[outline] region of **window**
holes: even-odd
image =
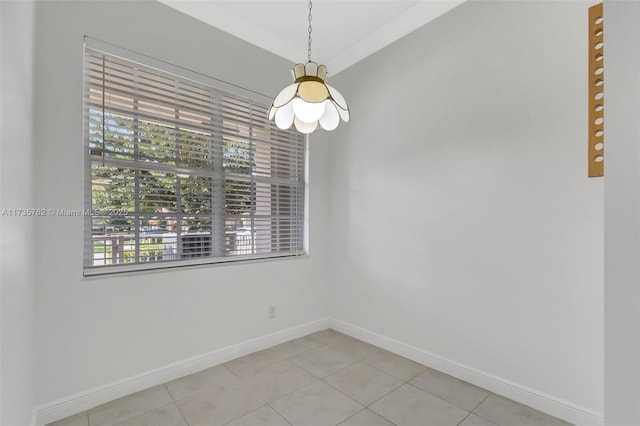
[[[296,132],[280,130],[266,118],[270,99],[201,75],[90,39],[85,38],[85,148],[86,152],[85,275],[223,261],[303,254],[305,138]]]

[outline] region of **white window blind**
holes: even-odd
[[[86,174],[85,275],[223,261],[299,255],[303,252],[305,139],[296,131],[281,131],[267,119],[268,102],[258,102],[248,97],[207,84],[207,78],[192,79],[189,71],[155,61],[152,66],[104,52],[86,45],[85,50],[85,124]]]

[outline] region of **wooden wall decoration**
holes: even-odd
[[[588,63],[589,69],[589,84],[588,143],[588,177],[595,177],[604,176],[604,54],[603,2],[589,8],[589,50],[589,59]]]

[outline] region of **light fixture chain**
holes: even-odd
[[[312,31],[312,27],[311,23],[312,19],[312,1],[310,0],[309,3],[308,7],[309,11],[308,18],[309,25],[308,26],[308,62],[311,62],[311,47],[312,39],[311,35]]]

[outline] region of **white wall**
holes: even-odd
[[[640,425],[640,207],[640,25],[640,3],[624,1],[606,1],[604,10],[605,22],[606,109],[605,200],[605,329],[606,342],[605,363],[605,422],[606,426]]]
[[[30,424],[35,392],[33,374],[34,361],[35,303],[35,281],[32,267],[34,248],[33,239],[34,221],[27,217],[1,215],[0,220],[0,263],[1,297],[0,318],[1,328],[0,375],[2,379],[0,391],[0,424],[8,426],[22,426]],[[33,113],[32,90],[34,39],[34,2],[1,1],[0,5],[1,25],[1,79],[0,154],[1,186],[0,209],[34,208],[32,179],[33,167],[33,133],[32,129]]]
[[[274,261],[237,266],[217,266],[89,279],[82,279],[83,223],[79,217],[46,217],[37,223],[37,241],[38,405],[43,404],[233,344],[322,318],[326,315],[327,292],[323,267],[327,262],[323,238],[328,217],[323,207],[326,203],[326,148],[315,146],[311,146],[310,183],[311,257],[303,259]],[[83,207],[83,81],[83,35],[87,35],[266,94],[274,94],[288,82],[290,63],[155,2],[68,2],[46,1],[37,4],[36,141],[36,200],[40,207],[77,209]],[[267,320],[268,305],[277,305],[277,320]]]
[[[353,121],[318,141],[331,144],[331,221],[333,232],[333,317],[516,384],[599,417],[603,408],[603,179],[587,179],[587,2],[482,2],[469,2],[341,73],[333,81],[350,103]]]
[[[586,178],[586,3],[469,2],[331,80],[350,100],[354,120],[334,133],[313,135],[311,146],[311,258],[237,266],[222,266],[82,280],[82,219],[46,217],[36,224],[37,243],[8,254],[4,249],[7,229],[2,221],[2,310],[3,418],[23,424],[32,405],[29,385],[7,395],[6,386],[30,382],[30,362],[34,279],[22,264],[37,249],[37,405],[42,404],[241,341],[331,315],[430,352],[596,411],[602,411],[603,319],[603,180]],[[42,2],[37,5],[35,168],[36,200],[29,191],[30,173],[9,173],[5,166],[31,171],[29,137],[21,144],[6,145],[5,131],[28,136],[31,118],[28,76],[33,16],[7,19],[8,2],[2,2],[3,113],[2,140],[2,204],[24,202],[43,208],[82,208],[82,36],[86,34],[270,95],[287,83],[289,63],[154,2],[119,2],[117,7],[95,2]],[[11,128],[5,126],[5,32],[20,31],[22,67],[11,67],[25,79],[14,89],[26,91],[21,103],[26,112]],[[32,224],[15,220],[11,230],[30,242]],[[278,304],[278,320],[266,321],[266,306]],[[607,147],[607,171],[615,164]],[[627,283],[615,300],[621,307]],[[7,300],[17,305],[17,310],[5,310]],[[11,365],[14,376],[5,376],[5,365]],[[259,63],[260,69],[241,65]]]

